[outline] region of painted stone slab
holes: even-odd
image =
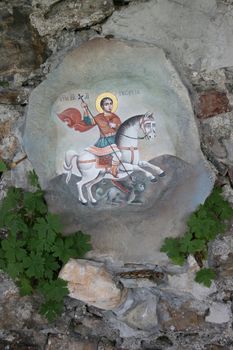
[[[150,262],[157,263],[165,259],[165,255],[159,252],[163,239],[168,236],[177,236],[184,230],[186,217],[207,197],[213,185],[213,175],[201,153],[197,128],[187,91],[174,68],[160,49],[150,45],[97,38],[92,40],[69,54],[58,68],[47,77],[49,78],[36,88],[30,98],[24,140],[26,151],[39,177],[42,186],[47,192],[47,200],[52,210],[61,214],[65,223],[67,232],[78,229],[91,234],[94,251],[89,255],[95,257],[108,257],[126,262]]]

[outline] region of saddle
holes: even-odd
[[[110,168],[112,165],[112,157],[113,159],[112,155],[109,154],[109,155],[100,156],[96,157],[96,164],[97,168]]]

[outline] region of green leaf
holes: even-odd
[[[23,262],[24,266],[25,270],[26,268],[25,274],[26,272],[27,277],[31,278],[32,277],[39,279],[43,277],[44,271],[44,267],[45,261],[44,259],[39,253],[32,251],[29,256],[26,257]]]
[[[70,236],[65,238],[66,239],[70,238],[69,237],[73,238],[73,246],[75,250],[76,253],[75,256],[71,256],[71,257],[76,258],[80,258],[84,257],[84,255],[92,249],[92,246],[90,240],[91,240],[91,236],[83,233],[80,231],[77,232]]]
[[[63,303],[61,300],[60,302],[54,301],[49,301],[42,304],[42,305],[40,309],[40,314],[41,314],[47,318],[49,322],[50,322],[54,321],[57,317],[57,316],[61,314],[63,310]]]
[[[222,208],[221,212],[220,213],[220,219],[223,220],[227,220],[231,218],[233,214],[233,208],[232,208],[228,205],[224,205]]]
[[[206,268],[202,268],[204,269],[199,270],[196,274],[195,280],[196,282],[204,284],[206,287],[210,287],[211,285],[212,279],[213,281],[216,277],[216,274],[214,270],[212,269]]]
[[[8,220],[12,220],[12,217],[16,217],[18,212],[21,201],[22,192],[21,189],[13,188],[12,187],[8,189],[7,194],[7,195],[3,200],[0,206],[1,213],[0,218],[0,228],[2,228],[8,225]]]
[[[4,270],[5,272],[6,268],[6,261],[4,255],[5,255],[3,251],[1,249],[0,251],[0,270]]]
[[[10,234],[15,234],[24,232],[28,232],[28,230],[27,226],[24,221],[23,221],[19,215],[13,213],[6,216],[5,221],[7,229],[12,233]]]
[[[16,262],[17,256],[17,251],[21,249],[20,248],[24,246],[25,242],[22,241],[17,239],[16,236],[11,233],[12,234],[9,234],[8,238],[2,241],[1,245],[3,250],[5,254],[5,258],[10,262]]]
[[[0,172],[4,172],[7,171],[7,167],[5,163],[1,160],[0,161]]]
[[[193,235],[190,231],[186,232],[184,236],[180,238],[179,243],[179,250],[184,253],[187,254],[189,251],[191,243],[192,238],[193,240]]]
[[[206,245],[204,240],[196,239],[195,239],[191,241],[189,247],[188,251],[190,254],[194,254],[194,253],[203,251],[203,248],[204,250]]]
[[[53,249],[53,254],[54,256],[59,258],[63,263],[66,263],[69,259],[70,258],[74,258],[83,257],[91,248],[90,240],[90,236],[82,233],[78,232],[73,235],[71,235],[67,237],[58,238],[55,243]]]
[[[171,259],[174,264],[182,266],[186,261],[186,257],[182,254],[176,253],[178,254],[175,254],[169,257],[171,258]]]
[[[32,294],[33,290],[30,280],[31,279],[29,279],[25,277],[24,277],[20,279],[19,287],[20,291],[20,294],[21,296],[30,295]]]
[[[69,259],[71,257],[75,257],[76,253],[75,249],[74,249],[70,243],[70,240],[65,240],[61,238],[58,238],[55,243],[54,247],[53,248],[53,255],[54,257],[58,257],[63,263],[66,263]]]
[[[38,188],[38,189],[42,188],[40,186],[38,177],[35,171],[33,170],[34,171],[30,171],[28,175],[28,179],[30,184],[31,185]]]
[[[165,238],[165,241],[160,250],[161,250],[161,252],[171,253],[172,254],[178,251],[179,251],[180,248],[179,239],[175,238]]]
[[[57,233],[59,233],[63,231],[63,227],[61,223],[61,219],[60,219],[59,215],[48,213],[47,217],[47,221],[50,228],[52,230]]]
[[[41,252],[43,250],[47,252],[51,251],[57,236],[54,227],[54,225],[56,229],[58,227],[53,223],[55,222],[48,221],[52,218],[50,214],[44,218],[38,218],[34,226],[33,225],[33,230],[35,233],[31,238],[29,244],[31,248]],[[57,225],[57,220],[56,223]]]
[[[47,254],[47,256],[45,256],[45,264],[46,268],[44,272],[44,277],[49,280],[52,280],[56,271],[58,271],[61,267],[61,266],[56,259],[52,256]]]
[[[39,289],[42,293],[47,301],[53,300],[58,302],[62,301],[64,297],[68,295],[69,291],[67,287],[67,282],[63,280],[58,278],[58,279],[52,281],[46,282],[40,285]]]
[[[166,238],[164,243],[160,250],[163,252],[166,252],[168,256],[174,263],[178,265],[183,265],[185,262],[186,255],[185,257],[185,255],[180,248],[180,239],[178,238]]]
[[[14,279],[20,275],[24,270],[24,268],[23,264],[19,263],[15,263],[13,260],[13,262],[9,261],[7,265],[5,270],[10,276],[11,277]]]
[[[43,192],[41,191],[38,191],[34,192],[25,192],[23,196],[23,203],[24,207],[29,215],[31,214],[31,215],[39,213],[40,214],[45,214],[47,211],[47,207],[44,201]]]

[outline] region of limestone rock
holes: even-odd
[[[211,91],[204,92],[200,94],[199,99],[199,105],[198,107],[199,111],[199,115],[198,113],[199,118],[205,118],[212,117],[219,114],[229,112],[233,109],[232,108],[229,103],[226,93],[214,90],[209,90]]]
[[[172,301],[165,300],[161,300],[158,305],[158,316],[159,322],[161,329],[166,330],[174,330],[179,331],[192,330],[196,330],[200,329],[203,325],[204,321],[204,314],[191,306],[190,302],[184,302],[182,303],[181,299],[179,306],[175,305]]]
[[[182,71],[184,66],[195,71],[207,69],[209,71],[216,68],[232,66],[233,46],[233,33],[232,20],[233,6],[229,4],[219,3],[215,0],[201,0],[191,1],[183,0],[178,3],[174,0],[153,0],[139,3],[132,3],[128,7],[114,13],[108,21],[103,26],[103,34],[107,35],[111,34],[118,38],[122,38],[130,40],[137,40],[155,44],[164,49],[169,53],[175,62],[180,62]]]
[[[0,122],[0,157],[5,160],[11,161],[20,147],[19,143],[20,137],[20,133],[19,128],[22,124],[22,116],[20,112],[12,106],[0,105],[0,111],[1,115]]]
[[[20,89],[1,89],[0,92],[0,103],[3,104],[15,105],[19,104],[23,105],[27,103],[27,92]]]
[[[230,181],[230,182],[233,188],[233,166],[231,166],[228,170],[228,174]]]
[[[103,264],[96,263],[91,261],[83,260],[78,260],[70,259],[68,263],[63,267],[58,276],[68,282],[69,296],[75,298],[84,302],[102,309],[109,310],[113,309],[119,306],[125,299],[128,290],[118,288],[115,283],[110,273],[104,268]]]
[[[149,303],[149,301],[146,301],[139,303],[129,312],[127,314],[122,320],[131,327],[136,329],[147,330],[155,329],[158,323],[156,310],[157,304],[155,299],[153,303]]]
[[[28,297],[29,296],[21,297],[19,294],[18,289],[10,278],[4,273],[0,271],[0,325],[0,329],[5,331],[14,329],[15,330],[21,330],[25,327],[29,326],[33,321],[35,325],[41,325],[43,321],[42,317],[36,313],[35,308],[35,304],[32,298]]]
[[[94,1],[90,0],[80,1],[71,0],[63,1],[57,1],[43,2],[35,0],[34,3],[35,8],[30,17],[32,25],[36,28],[41,36],[49,35],[53,35],[57,32],[63,29],[77,29],[86,28],[101,22],[110,15],[111,15],[114,9],[112,0],[100,0]]]
[[[175,275],[168,275],[168,289],[171,289],[178,293],[188,293],[192,294],[193,297],[199,300],[205,300],[208,296],[216,291],[216,286],[214,282],[213,281],[210,287],[211,288],[206,287],[202,284],[195,282],[195,278],[196,272],[200,269],[197,263],[195,263],[193,258],[189,258],[189,268],[187,272],[182,273]]]
[[[211,304],[209,314],[210,315],[206,316],[205,321],[208,322],[220,324],[222,323],[226,323],[230,321],[231,310],[229,305],[225,305],[221,303],[212,303],[212,306]]]
[[[148,289],[144,288],[136,288],[130,290],[127,297],[126,301],[115,311],[118,320],[127,324],[131,328],[136,330],[151,331],[156,329],[158,324],[157,311],[157,307],[158,299],[156,295]]]
[[[233,125],[232,112],[227,112],[214,117],[205,119],[201,119],[200,129],[201,133],[202,144],[203,150],[209,159],[217,169],[221,175],[225,176],[228,172],[228,168],[232,165],[232,155],[233,140],[231,132]]]
[[[97,342],[83,341],[76,339],[69,339],[71,338],[64,335],[50,335],[48,339],[48,342],[46,347],[45,350],[65,350],[63,349],[70,350],[97,350],[98,346]]]
[[[29,75],[31,71],[39,67],[45,59],[47,55],[45,46],[40,39],[38,34],[31,26],[28,17],[18,5],[12,8],[12,12],[0,7],[2,17],[0,37],[1,41],[0,54],[1,58],[0,67],[0,71],[2,78],[11,81],[13,75],[17,73]],[[14,98],[12,91],[11,99]]]

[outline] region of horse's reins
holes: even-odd
[[[120,135],[130,139],[141,140],[146,139],[144,138],[148,138],[149,133],[146,133],[145,130],[143,120],[144,122],[144,116],[143,119],[142,123],[140,123],[141,129],[143,130],[144,134],[144,136],[142,137],[134,137],[126,135],[122,133]],[[126,147],[122,147],[118,146],[119,149],[122,150],[127,150],[131,152],[131,164],[133,164],[134,158],[134,151],[138,150],[138,147],[132,147],[134,146]]]
[[[140,137],[132,137],[121,133],[120,135],[124,136],[130,139],[141,140],[146,139],[144,138],[148,137],[148,134],[144,135],[146,136]]]
[[[140,120],[140,126],[143,131],[144,135],[143,137],[134,137],[126,135],[122,133],[119,135],[122,135],[130,139],[141,140],[146,139],[144,138],[148,138],[149,132],[146,132],[145,129],[144,120],[145,116],[141,118],[143,119],[142,122]],[[147,122],[146,120],[145,124],[149,124],[148,120]]]

